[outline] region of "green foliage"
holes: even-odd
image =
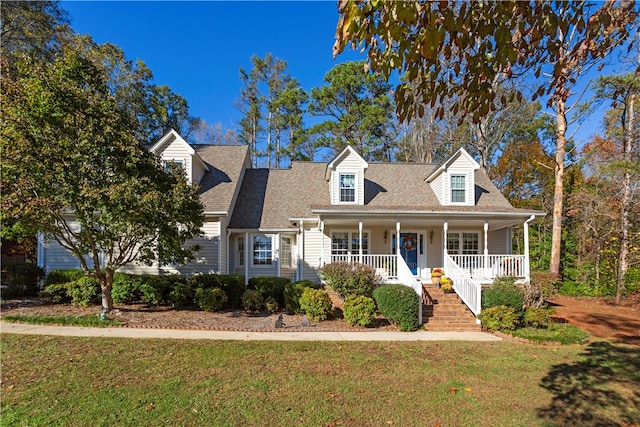
[[[40,296],[45,303],[51,304],[70,303],[71,299],[67,292],[67,283],[53,283],[45,286],[43,290],[40,291]]]
[[[5,292],[9,295],[16,296],[30,296],[37,295],[39,288],[39,280],[44,277],[44,273],[43,269],[32,263],[28,263],[19,263],[9,264],[7,267],[6,279],[4,283],[7,287]]]
[[[482,309],[505,305],[504,306],[513,307],[517,312],[522,312],[524,305],[524,293],[522,289],[515,284],[515,279],[510,277],[504,277],[500,278],[497,278],[489,289],[483,290],[482,295]]]
[[[269,296],[270,297],[266,297],[264,301],[264,305],[266,309],[269,313],[273,313],[279,310],[279,305],[277,301],[273,297]]]
[[[202,310],[209,311],[220,311],[227,302],[227,297],[225,293],[219,288],[198,288],[195,293],[195,299],[197,304]]]
[[[373,323],[376,317],[376,306],[375,302],[372,298],[364,296],[355,296],[353,295],[346,298],[343,309],[344,316],[348,324],[351,325],[367,326]]]
[[[258,291],[262,294],[264,298],[273,297],[281,307],[285,305],[284,293],[285,287],[290,281],[289,279],[280,277],[264,276],[259,277],[253,277],[249,279],[248,285],[248,289],[253,289]]]
[[[588,339],[589,334],[573,325],[565,324],[552,324],[547,328],[519,328],[509,332],[511,335],[537,342],[557,342],[563,344],[582,344]]]
[[[219,282],[216,287],[219,287],[224,291],[228,298],[228,307],[234,309],[242,308],[242,296],[246,289],[244,276],[240,275],[217,275]]]
[[[100,298],[101,292],[100,285],[97,279],[86,276],[74,281],[66,284],[68,297],[71,297],[71,302],[72,304],[86,307],[90,305],[98,303]]]
[[[203,288],[194,288],[193,284],[190,280],[186,282],[179,282],[175,284],[169,293],[169,300],[170,304],[174,307],[187,307],[192,305],[196,299],[196,294],[199,289],[205,289]]]
[[[75,281],[81,278],[86,276],[86,272],[82,270],[73,269],[75,270],[54,270],[48,273],[45,282],[46,285],[59,284],[63,284]]]
[[[99,327],[115,326],[120,325],[120,321],[112,319],[101,320],[99,313],[95,315],[69,316],[49,316],[27,315],[11,315],[3,316],[3,321],[16,323],[37,324],[50,324],[68,326]],[[60,285],[51,285],[55,287]]]
[[[320,289],[321,285],[313,282],[309,280],[302,280],[302,281],[286,283],[284,291],[285,307],[288,312],[293,314],[297,314],[301,312],[300,304],[299,300],[303,293],[306,288]]]
[[[490,331],[509,330],[515,329],[519,323],[519,316],[515,308],[502,305],[494,306],[482,310],[479,316],[478,316],[482,323],[483,327]]]
[[[418,313],[420,301],[419,297],[412,288],[399,284],[382,285],[375,289],[373,295],[379,310],[385,318],[395,325],[399,327],[401,331],[413,331],[417,330],[419,326]]]
[[[332,302],[327,292],[321,289],[305,288],[299,302],[301,310],[312,320],[317,321],[325,320],[332,311]]]
[[[529,307],[525,309],[523,317],[523,324],[526,326],[536,328],[545,328],[549,327],[552,321],[552,317],[555,313],[555,309],[551,308],[545,308]]]
[[[263,295],[257,290],[247,289],[242,296],[242,300],[243,308],[248,311],[259,311],[263,308],[264,299]]]
[[[338,262],[329,264],[322,268],[320,272],[322,279],[338,293],[343,300],[351,295],[372,297],[375,286],[376,274],[374,267],[365,264],[355,263]]]

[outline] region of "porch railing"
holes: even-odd
[[[526,278],[527,275],[525,267],[526,258],[525,255],[450,255],[450,257],[466,274],[475,279],[494,279],[498,277],[511,276],[519,278]]]
[[[482,287],[480,282],[473,280],[468,273],[455,262],[455,256],[445,254],[444,263],[444,268],[447,275],[453,282],[453,286],[455,291],[461,299],[476,316],[481,312],[481,291]]]
[[[330,261],[331,263],[338,262],[359,262],[374,267],[381,281],[398,280],[398,270],[397,255],[388,255],[390,254],[377,255],[363,254],[362,256],[356,255],[331,255]]]

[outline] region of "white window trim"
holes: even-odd
[[[444,238],[447,239],[447,250],[451,255],[481,255],[483,252],[482,248],[483,240],[483,232],[476,230],[448,230]],[[464,233],[470,234],[474,234],[478,236],[478,251],[474,254],[463,254],[464,247],[464,243],[463,236]],[[448,234],[457,234],[458,236],[460,245],[457,253],[453,254],[450,253],[451,249],[448,244]]]
[[[294,264],[293,250],[293,237],[289,235],[280,235],[280,257],[281,267],[289,268],[293,268]],[[289,250],[287,251],[284,250],[283,239],[289,239]],[[289,261],[286,265],[283,261],[284,257],[283,255],[288,253]]]
[[[468,189],[469,181],[469,177],[468,173],[450,173],[448,179],[449,201],[451,205],[469,205],[469,193]],[[456,188],[456,189],[453,188],[452,183],[453,177],[464,177],[464,185],[463,189]],[[453,190],[464,190],[464,201],[460,202],[453,202]]]
[[[277,261],[276,254],[277,253],[275,243],[274,235],[272,234],[255,233],[249,235],[249,239],[250,251],[249,255],[251,268],[255,268],[272,269]],[[254,238],[261,236],[269,238],[271,242],[271,264],[258,264],[254,263]]]
[[[236,242],[236,251],[235,249],[236,257],[236,267],[244,267],[245,259],[246,255],[245,238],[245,236],[243,235],[237,237]],[[241,253],[240,249],[240,244],[243,248]]]
[[[348,242],[348,250],[346,255],[351,256],[355,256],[359,255],[359,252],[355,253],[352,252],[353,248],[352,246],[352,242],[354,238],[359,239],[359,231],[352,229],[332,229],[329,235],[330,239],[330,255],[335,255],[333,252],[333,237],[334,233],[349,233]],[[363,229],[362,234],[363,236],[367,235],[368,239],[368,245],[366,251],[368,252],[363,251],[363,255],[367,255],[370,253],[371,245],[371,231]]]
[[[358,173],[356,172],[340,171],[342,172],[338,172],[338,176],[337,189],[338,193],[337,196],[337,200],[338,204],[358,204],[358,192],[359,188],[358,184]],[[341,195],[342,197],[341,177],[344,175],[352,175],[354,178],[354,189],[353,187],[354,195],[354,201],[343,201]]]

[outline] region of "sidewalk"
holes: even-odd
[[[249,332],[198,330],[112,328],[100,328],[12,323],[0,322],[0,333],[65,336],[80,337],[99,337],[149,339],[182,339],[215,340],[258,341],[502,341],[498,336],[482,332],[432,332],[421,330],[413,332]]]

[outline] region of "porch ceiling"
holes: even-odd
[[[400,227],[406,229],[412,228],[417,229],[435,228],[440,229],[444,228],[444,222],[447,221],[449,229],[456,228],[483,228],[486,219],[489,226],[489,230],[497,230],[519,224],[521,224],[530,217],[516,218],[482,218],[478,217],[474,218],[429,218],[397,217],[352,217],[348,218],[344,217],[333,217],[323,218],[326,227],[338,227],[357,228],[361,220],[364,228],[376,227],[384,227],[394,229],[398,220],[400,223]]]

